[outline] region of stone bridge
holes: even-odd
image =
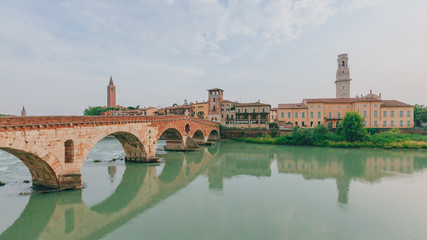
[[[160,138],[166,139],[165,150],[182,151],[190,151],[199,150],[198,144],[202,144],[210,140],[217,140],[219,136],[219,124],[210,121],[184,116],[64,116],[46,116],[42,117],[0,117],[0,149],[9,153],[20,159],[29,169],[32,176],[33,185],[57,189],[70,189],[82,187],[81,169],[90,150],[104,137],[112,135],[118,139],[126,154],[125,161],[150,162],[159,160],[155,157],[157,143]]]

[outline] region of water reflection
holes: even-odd
[[[314,180],[335,179],[337,191],[337,200],[339,204],[348,204],[351,193],[351,181],[361,181],[375,184],[385,178],[398,178],[421,170],[427,166],[426,153],[421,151],[394,151],[314,148],[252,145],[236,143],[222,143],[211,147],[205,148],[198,152],[183,153],[175,152],[170,152],[165,155],[165,164],[161,172],[157,174],[156,166],[133,163],[126,163],[126,168],[121,181],[114,193],[101,202],[91,207],[82,200],[82,191],[69,191],[46,194],[33,192],[26,207],[18,219],[6,230],[0,235],[0,239],[99,239],[130,221],[187,186],[191,182],[199,176],[207,176],[209,185],[204,187],[217,191],[224,191],[224,179],[232,179],[241,176],[252,176],[258,178],[275,178],[272,169],[272,164],[277,167],[278,174],[295,174],[301,176],[307,181]],[[117,170],[116,166],[109,166],[107,170],[112,183]],[[301,185],[296,187],[305,187]]]

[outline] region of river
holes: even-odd
[[[208,239],[422,239],[427,239],[425,224],[427,220],[427,151],[398,151],[369,149],[340,149],[262,145],[228,142],[220,142],[213,146],[203,147],[197,152],[184,153],[163,151],[164,142],[158,142],[158,152],[162,162],[158,164],[124,163],[124,152],[119,142],[113,138],[104,138],[91,150],[81,172],[85,189],[48,193],[41,193],[32,189],[31,184],[23,182],[31,179],[29,171],[21,161],[4,152],[0,152],[0,181],[7,183],[0,188],[0,239]]]

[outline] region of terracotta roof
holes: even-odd
[[[213,88],[211,89],[206,90],[209,91],[213,91],[218,90],[225,91],[219,88]]]
[[[382,100],[381,108],[382,107],[413,107],[413,106],[396,100]]]
[[[278,108],[271,108],[270,111],[277,111]]]
[[[176,105],[178,106],[173,106],[165,107],[165,109],[182,109],[185,108],[183,109],[187,108],[191,108],[191,106],[189,105]]]
[[[302,101],[309,103],[345,103],[364,102],[378,102],[383,101],[378,99],[372,98],[319,98],[317,99],[305,99]]]
[[[303,109],[308,107],[303,103],[290,103],[288,104],[278,104],[278,108],[281,109]]]
[[[209,103],[206,101],[204,102],[200,102],[190,103],[190,105],[204,104],[205,104]]]
[[[236,106],[271,106],[270,104],[266,104],[258,102],[254,102],[256,103],[236,103]]]

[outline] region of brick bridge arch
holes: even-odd
[[[192,138],[196,131],[202,131],[204,138],[202,142],[198,139],[199,143],[206,142],[210,133],[215,130],[219,133],[219,124],[210,121],[184,116],[157,116],[153,117],[133,116],[95,117],[81,116],[82,117],[0,117],[0,149],[10,153],[21,159],[29,169],[32,176],[33,184],[48,187],[62,189],[81,187],[81,169],[89,152],[99,141],[107,136],[112,135],[118,139],[126,153],[126,161],[146,162],[155,161],[156,147],[159,139],[163,134],[167,143],[165,150],[186,151],[192,151],[199,150],[198,143]]]

